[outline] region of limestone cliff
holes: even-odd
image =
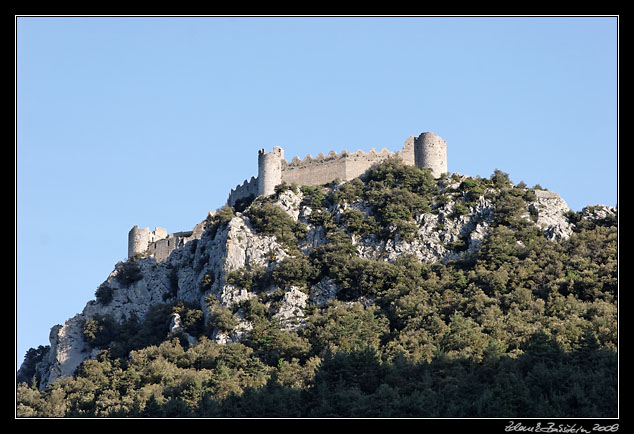
[[[245,268],[270,270],[277,264],[294,254],[277,236],[256,230],[246,209],[244,213],[236,212],[220,218],[214,212],[198,226],[204,229],[196,237],[173,251],[164,262],[148,256],[117,264],[102,285],[109,296],[88,302],[82,312],[50,330],[50,349],[37,366],[41,390],[56,379],[71,375],[83,360],[97,357],[99,350],[90,346],[84,339],[84,324],[91,318],[109,316],[119,323],[132,316],[143,318],[152,305],[180,300],[199,305],[207,320],[211,314],[207,298],[211,293],[219,306],[230,308],[256,295],[248,289],[228,282],[230,273]],[[415,234],[405,240],[398,235],[382,238],[372,234],[351,234],[352,243],[359,257],[381,261],[393,261],[402,255],[412,255],[426,263],[461,259],[476,252],[489,231],[496,212],[495,189],[489,189],[465,205],[459,186],[468,177],[454,176],[438,180],[440,192],[444,194],[444,200],[436,202],[430,211],[414,214]],[[272,282],[263,292],[272,293],[281,289],[284,294],[270,307],[282,326],[288,328],[302,327],[306,307],[313,305],[324,305],[337,296],[338,285],[329,278],[323,278],[306,288],[289,285],[280,289]],[[574,224],[567,215],[569,210],[564,200],[555,193],[535,189],[527,203],[525,221],[537,225],[547,238],[556,243],[572,235]],[[315,248],[328,242],[325,228],[317,224],[311,216],[315,210],[305,200],[301,189],[288,189],[261,200],[270,202],[305,228],[304,237],[298,240],[299,251],[307,255]],[[238,341],[248,334],[251,326],[238,309],[236,315],[239,321],[231,331],[216,329],[211,336],[217,344]],[[333,221],[345,230],[342,221],[347,210],[357,209],[365,216],[373,214],[370,206],[362,201],[346,201],[327,205]],[[581,215],[581,219],[599,219],[616,213],[615,208],[597,206],[585,208]],[[178,333],[182,329],[180,317],[174,316],[168,333]],[[134,264],[134,276],[126,275],[128,262]],[[328,188],[336,190],[339,186],[333,185]]]

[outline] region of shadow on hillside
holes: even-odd
[[[298,417],[341,418],[407,417],[422,418],[511,418],[528,417],[551,418],[600,418],[617,416],[617,352],[598,348],[597,342],[586,342],[580,349],[566,353],[554,342],[538,335],[525,352],[516,359],[505,356],[488,358],[480,363],[440,356],[430,363],[413,364],[401,359],[388,364],[379,362],[376,353],[372,350],[326,355],[309,388],[303,390],[282,386],[274,377],[262,388],[246,390],[242,395],[231,395],[219,402],[204,396],[194,416],[202,417],[242,417],[287,418]],[[155,416],[182,415],[183,408],[176,400],[165,406],[150,406]]]

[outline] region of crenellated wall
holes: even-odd
[[[424,133],[417,138],[413,136],[406,140],[402,149],[395,153],[383,148],[379,153],[373,148],[368,152],[358,151],[351,153],[345,150],[340,153],[331,150],[327,155],[321,153],[314,157],[307,155],[303,160],[296,156],[288,163],[284,158],[284,150],[280,147],[274,147],[272,152],[267,153],[262,148],[258,153],[258,177],[253,177],[231,191],[227,202],[228,206],[234,206],[237,200],[250,196],[270,195],[274,193],[275,186],[283,182],[301,185],[318,185],[325,184],[337,179],[344,181],[350,180],[361,175],[372,166],[391,156],[397,156],[407,165],[432,168],[435,177],[446,171],[446,151],[444,158],[444,171],[439,169],[443,167],[443,163],[435,163],[434,158],[442,159],[441,152],[436,151],[427,158],[422,158],[418,165],[415,157],[417,145],[423,153],[423,148],[429,144],[437,144],[430,138],[439,137],[432,133]]]
[[[257,197],[259,192],[258,185],[258,179],[252,176],[250,180],[246,180],[235,188],[230,191],[229,197],[227,201],[227,205],[234,206],[237,200],[246,198],[252,195],[252,196]]]
[[[284,150],[277,145],[269,154],[262,148],[258,153],[258,176],[245,181],[231,190],[226,204],[233,207],[238,200],[253,196],[265,196],[273,194],[276,186],[283,182],[309,186],[326,184],[336,180],[349,181],[361,175],[371,167],[392,156],[400,158],[405,164],[431,170],[434,177],[438,177],[447,171],[446,142],[434,133],[426,132],[416,137],[409,137],[400,151],[394,153],[384,148],[378,153],[373,147],[368,153],[358,150],[353,153],[344,150],[340,154],[330,151],[327,155],[319,154],[315,157],[308,155],[301,161],[297,156],[288,163],[284,158]],[[152,232],[148,228],[140,229],[136,225],[128,233],[128,259],[137,254],[148,254],[154,256],[158,262],[165,261],[171,252],[191,240],[200,238],[204,229],[202,222],[193,231],[168,234],[166,230],[158,227]]]

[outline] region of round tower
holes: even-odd
[[[267,196],[273,194],[275,190],[275,187],[281,183],[282,175],[282,161],[284,158],[283,148],[275,146],[270,153],[266,153],[264,149],[261,149],[258,153],[258,195],[263,196]]]
[[[128,238],[128,258],[132,258],[136,253],[143,253],[147,249],[149,241],[149,228],[141,229],[136,225],[129,231]]]
[[[446,142],[439,136],[432,132],[425,132],[415,139],[414,148],[415,166],[421,169],[430,169],[433,176],[436,178],[447,172],[447,163]]]

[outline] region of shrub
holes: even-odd
[[[277,197],[282,193],[289,190],[296,193],[300,191],[299,186],[294,182],[290,184],[285,181],[282,182],[274,187],[274,192]]]
[[[115,277],[118,282],[122,285],[127,286],[141,279],[143,275],[139,266],[137,262],[138,258],[134,257],[125,262],[121,263],[117,265],[118,272]]]
[[[493,183],[495,188],[501,189],[510,187],[511,183],[508,174],[496,168],[490,178]]]
[[[332,196],[335,203],[340,203],[344,202],[353,203],[358,201],[362,199],[363,195],[363,191],[365,186],[364,182],[360,178],[355,178],[341,185],[333,192]]]
[[[306,225],[300,222],[296,222],[285,212],[281,208],[270,202],[262,202],[264,203],[254,204],[248,209],[247,214],[253,227],[257,232],[269,235],[274,235],[279,242],[292,249],[296,249],[298,240],[305,237],[307,230]]]
[[[180,301],[174,305],[172,309],[172,313],[178,313],[181,318],[184,331],[195,337],[202,335],[204,328],[204,317],[202,312],[195,303],[187,303]]]
[[[382,336],[390,332],[387,319],[381,315],[376,307],[365,308],[359,303],[346,304],[339,302],[335,302],[326,310],[313,315],[310,319],[303,333],[311,343],[316,354],[323,356],[327,350],[338,351],[349,351],[362,350],[369,347],[378,348],[381,342]]]
[[[40,380],[39,375],[36,370],[36,365],[43,360],[50,350],[50,346],[44,346],[40,345],[37,349],[30,348],[25,355],[23,363],[16,379],[18,383],[25,382],[30,383],[35,376],[36,385]]]
[[[216,220],[221,224],[226,223],[227,223],[235,216],[233,208],[226,205],[223,205],[218,211],[215,215]]]
[[[226,279],[227,283],[231,284],[238,287],[246,289],[248,291],[260,291],[266,289],[270,282],[271,277],[270,274],[265,267],[257,266],[250,270],[244,267],[234,270],[227,274]]]
[[[321,187],[306,186],[302,186],[301,190],[304,196],[302,201],[302,205],[307,206],[313,209],[317,209],[325,207],[326,196]]]
[[[82,331],[84,339],[90,346],[100,348],[106,348],[114,339],[118,329],[118,325],[112,317],[108,316],[98,316],[87,319],[84,323]]]
[[[362,178],[366,185],[379,184],[387,188],[395,188],[399,187],[418,195],[424,196],[436,191],[436,184],[434,179],[429,171],[421,170],[414,166],[405,165],[399,158],[388,158],[380,164],[370,168]]]
[[[455,216],[467,215],[469,211],[469,209],[467,205],[463,202],[459,200],[455,202],[453,214]]]
[[[357,209],[346,209],[341,216],[342,222],[350,233],[362,236],[366,236],[370,234],[379,232],[379,226],[374,217],[370,216],[366,217],[364,213]]]
[[[309,281],[312,281],[317,274],[317,271],[306,256],[300,253],[295,256],[286,258],[275,266],[272,272],[272,279],[278,286],[283,287],[293,286],[306,287]]]
[[[463,180],[457,190],[464,192],[464,201],[467,203],[471,203],[475,202],[478,198],[484,194],[484,181],[480,179],[468,178]]]
[[[213,294],[209,294],[205,299],[206,306],[210,314],[206,325],[208,334],[211,334],[215,328],[219,329],[222,332],[228,332],[233,330],[239,323],[238,319],[233,314],[230,309],[220,304],[218,300]]]
[[[244,212],[244,210],[248,208],[248,207],[255,199],[255,195],[252,194],[248,196],[243,198],[237,199],[234,204],[233,207],[236,212]]]
[[[112,301],[113,297],[113,290],[108,284],[104,282],[97,289],[95,295],[97,302],[98,302],[104,305],[108,305]]]
[[[211,271],[207,271],[199,283],[199,290],[202,294],[203,293],[210,290],[212,285],[215,281],[215,273]]]

